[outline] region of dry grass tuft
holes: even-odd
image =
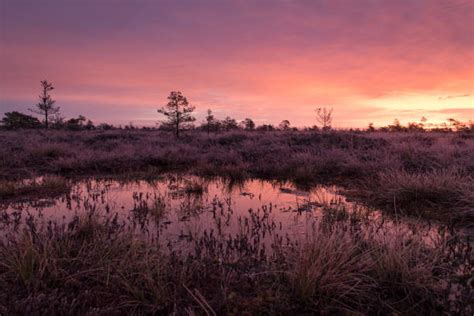
[[[37,196],[50,196],[69,191],[70,186],[69,182],[65,178],[58,176],[51,176],[53,175],[31,180],[19,181],[0,181],[0,199],[17,198],[27,198]]]
[[[468,220],[474,219],[474,180],[471,176],[463,175],[459,172],[451,169],[446,170],[436,170],[424,173],[411,173],[399,170],[395,170],[380,173],[377,189],[374,190],[374,198],[378,204],[388,206],[395,212],[402,214],[420,215],[425,217],[448,218],[455,220],[461,219]]]
[[[382,229],[370,223],[347,218],[314,224],[309,238],[300,243],[291,242],[285,246],[276,240],[268,247],[273,250],[263,256],[254,250],[255,242],[249,235],[223,236],[205,234],[194,239],[195,249],[189,252],[161,246],[157,242],[135,234],[113,221],[100,219],[94,212],[74,219],[66,227],[51,223],[39,225],[33,216],[29,218],[23,230],[12,232],[0,240],[0,287],[9,291],[0,291],[0,312],[5,313],[114,313],[217,313],[266,313],[277,314],[318,312],[383,313],[415,313],[449,312],[455,304],[457,313],[472,310],[466,294],[456,297],[455,303],[451,301],[448,283],[454,284],[459,275],[454,259],[446,252],[447,240],[433,246],[427,246],[416,232],[410,234],[396,227]],[[459,242],[453,249],[462,253],[466,246]],[[260,222],[248,234],[254,234]]]

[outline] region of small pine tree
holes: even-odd
[[[193,106],[189,105],[187,98],[179,91],[172,91],[168,97],[168,103],[163,108],[156,110],[160,113],[164,115],[167,119],[164,123],[168,125],[174,129],[177,139],[179,137],[180,130],[187,127],[189,122],[190,123],[196,120],[191,114],[196,108]]]
[[[37,107],[29,110],[34,113],[44,116],[44,123],[47,129],[49,127],[49,123],[51,116],[58,115],[60,111],[60,107],[54,105],[56,101],[51,98],[50,91],[54,89],[53,85],[46,80],[42,80],[41,83],[42,89],[42,93],[39,97],[40,101],[36,106]]]

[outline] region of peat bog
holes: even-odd
[[[82,176],[107,176],[153,178],[167,172],[188,173],[206,177],[219,176],[235,181],[251,178],[290,181],[301,187],[310,187],[317,184],[336,184],[346,189],[348,194],[361,198],[363,202],[389,212],[467,224],[472,223],[474,203],[474,137],[472,133],[418,133],[330,131],[326,132],[302,131],[277,131],[273,132],[241,131],[217,133],[189,132],[177,140],[170,133],[159,131],[127,130],[97,131],[75,131],[34,130],[17,132],[1,131],[0,140],[0,192],[7,191],[14,181],[33,178],[44,175],[73,177]]]
[[[441,313],[472,314],[472,227],[474,215],[474,135],[467,133],[402,133],[331,131],[230,132],[211,134],[195,131],[186,132],[178,140],[167,132],[138,130],[76,131],[35,130],[0,133],[0,199],[1,203],[0,286],[11,290],[0,293],[0,313],[125,313],[229,314],[252,313],[277,314],[334,312],[385,313]]]

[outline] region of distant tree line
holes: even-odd
[[[190,105],[186,97],[179,91],[172,91],[168,97],[168,103],[156,111],[165,116],[165,120],[161,121],[158,126],[158,129],[173,131],[178,138],[182,130],[196,129],[192,123],[196,120],[192,114],[195,109],[195,106]],[[213,114],[211,109],[208,109],[204,120],[197,129],[205,131],[209,134],[212,132],[228,131],[235,130],[244,130],[251,131],[255,130],[266,131],[281,129],[279,130],[290,130],[290,122],[287,120],[282,121],[277,128],[270,124],[265,124],[258,127],[251,118],[246,118],[240,122],[235,119],[228,116],[222,120],[217,119]]]
[[[17,111],[13,111],[5,113],[3,118],[0,122],[2,128],[7,130],[28,129],[38,129],[42,128],[70,130],[75,131],[83,130],[106,129],[113,129],[115,126],[108,124],[103,124],[95,125],[92,121],[85,118],[84,116],[80,115],[76,118],[65,119],[57,116],[48,120],[48,125],[46,125],[45,121],[41,121],[37,118]]]
[[[193,115],[195,108],[180,91],[171,91],[166,105],[156,110],[166,118],[154,128],[144,127],[140,129],[149,130],[155,129],[172,131],[178,138],[182,131],[194,129],[204,131],[209,134],[224,131],[240,130],[251,131],[297,131],[297,127],[292,127],[289,121],[285,119],[277,126],[270,124],[257,125],[251,118],[246,118],[239,122],[234,118],[228,116],[220,120],[216,118],[211,109],[207,110],[206,116],[199,126],[193,126],[196,119]],[[81,115],[76,118],[65,119],[60,114],[60,108],[52,97],[50,92],[55,89],[52,84],[46,80],[42,80],[39,102],[29,111],[40,116],[40,120],[36,117],[16,111],[5,113],[0,125],[4,129],[37,129],[41,128],[70,130],[75,131],[84,130],[139,129],[131,124],[124,126],[114,126],[106,123],[95,125],[92,121]],[[419,122],[410,122],[404,127],[397,118],[393,123],[376,129],[372,123],[365,129],[350,129],[352,130],[372,132],[378,131],[387,132],[421,132],[425,131],[444,132],[474,132],[474,122],[465,123],[450,117],[446,123],[438,124],[427,123],[427,119],[423,116]],[[324,107],[319,107],[315,109],[316,114],[315,119],[318,124],[302,130],[327,131],[332,130],[333,110]]]
[[[383,132],[450,132],[474,132],[474,122],[470,121],[468,123],[462,122],[453,118],[448,118],[445,122],[437,124],[427,123],[427,118],[422,117],[419,122],[408,122],[406,126],[402,125],[398,119],[395,119],[393,123],[388,125],[377,128],[373,127],[375,126],[371,122],[366,130],[370,132],[380,131]]]

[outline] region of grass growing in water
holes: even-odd
[[[0,291],[0,312],[5,313],[179,313],[264,313],[273,314],[326,312],[389,313],[471,313],[472,307],[468,297],[473,291],[468,279],[472,270],[469,245],[458,239],[440,237],[428,244],[424,240],[423,229],[408,231],[401,226],[385,226],[378,222],[370,221],[359,215],[333,216],[309,223],[307,238],[294,239],[276,234],[270,244],[263,243],[262,234],[273,232],[266,213],[251,212],[243,221],[241,233],[222,235],[207,230],[188,241],[191,247],[186,251],[173,244],[164,245],[143,235],[138,235],[112,218],[104,218],[91,211],[65,225],[50,222],[43,224],[30,215],[23,229],[5,230],[5,236],[0,239],[0,287],[9,291]],[[460,289],[455,296],[452,288]]]
[[[21,199],[23,197],[28,198],[34,196],[53,196],[57,194],[66,192],[69,190],[70,186],[68,182],[65,178],[58,176],[46,176],[37,179],[21,181],[0,181],[0,199],[17,198]]]

